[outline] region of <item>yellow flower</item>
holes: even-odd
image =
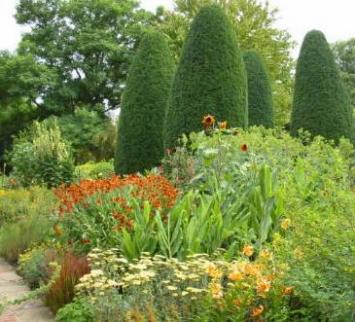
[[[245,274],[253,276],[257,276],[260,275],[260,268],[259,266],[255,264],[250,263],[245,265]]]
[[[270,260],[272,257],[272,253],[268,250],[265,249],[261,251],[259,256],[263,259],[266,260]]]
[[[281,223],[281,227],[283,230],[287,230],[291,225],[291,220],[288,218],[284,218],[286,219],[283,219]]]
[[[270,291],[271,285],[270,281],[266,280],[267,279],[262,279],[257,283],[256,290],[258,294],[259,295],[263,297],[264,297],[266,292],[267,293]]]
[[[216,282],[214,282],[210,284],[210,288],[212,296],[215,299],[219,299],[223,297],[223,292],[221,284]]]
[[[243,248],[242,252],[245,256],[250,257],[254,254],[254,250],[253,246],[249,245],[245,245]]]
[[[231,272],[228,276],[228,278],[232,281],[239,281],[243,279],[243,276],[241,272],[238,271],[235,271]]]
[[[207,267],[207,273],[210,277],[215,279],[217,278],[221,278],[223,274],[214,264],[212,264]]]

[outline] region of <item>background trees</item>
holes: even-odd
[[[341,41],[336,43],[332,45],[332,50],[335,56],[336,61],[340,69],[343,81],[347,87],[350,95],[351,101],[351,106],[353,111],[352,126],[352,139],[355,143],[355,37],[346,41]]]
[[[351,137],[351,128],[352,120],[349,96],[344,85],[329,46],[324,35],[319,31],[313,30],[306,35],[301,50],[297,65],[296,74],[294,100],[292,115],[291,131],[293,135],[297,134],[298,129],[302,128],[309,131],[313,135],[321,135],[326,138],[337,140],[342,136],[349,138]]]
[[[74,111],[77,106],[88,106],[92,109],[104,110],[118,108],[130,60],[136,41],[147,24],[151,15],[142,10],[138,9],[138,2],[133,0],[72,0],[68,1],[60,0],[21,0],[17,8],[16,18],[18,23],[29,27],[29,31],[24,35],[19,47],[19,54],[31,54],[38,61],[52,72],[52,83],[41,94],[40,108],[46,110],[48,114]]]
[[[218,6],[214,5],[202,8],[194,20],[186,40],[180,63],[177,69],[173,87],[172,99],[167,118],[167,146],[173,146],[182,134],[188,134],[193,131],[200,131],[202,128],[201,119],[208,114],[214,115],[220,121],[227,121],[230,126],[246,127],[248,122],[247,107],[247,83],[244,64],[232,26],[222,9]]]
[[[275,111],[275,125],[283,125],[288,122],[290,116],[293,84],[291,72],[293,65],[293,60],[290,53],[294,45],[290,35],[287,31],[276,28],[274,24],[277,18],[277,9],[272,9],[269,5],[256,0],[233,0],[229,1],[221,0],[174,0],[175,7],[173,11],[170,11],[160,8],[157,13],[158,17],[158,27],[169,36],[171,49],[175,54],[177,61],[180,56],[185,38],[192,20],[199,10],[204,6],[214,4],[220,5],[224,10],[232,22],[241,50],[256,50],[265,60],[266,65],[270,73],[274,95]]]

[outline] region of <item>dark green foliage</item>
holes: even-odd
[[[249,118],[249,125],[262,125],[265,127],[269,128],[273,127],[273,113],[272,92],[271,85],[265,63],[257,52],[253,51],[246,51],[244,54],[244,62],[246,67],[248,83],[248,104],[249,108],[248,112]]]
[[[158,165],[163,157],[164,152],[163,137],[165,118],[170,94],[174,68],[174,64],[170,52],[167,41],[163,35],[155,31],[149,31],[142,40],[129,72],[126,89],[122,99],[122,108],[118,124],[118,139],[115,163],[115,171],[119,174],[125,174],[144,171]]]
[[[183,49],[182,55],[173,86],[172,101],[168,114],[166,145],[172,147],[183,133],[187,134],[193,131],[199,131],[203,128],[201,122],[204,115],[210,114],[215,115],[218,121],[227,121],[230,126],[247,127],[247,82],[244,64],[239,49],[235,33],[231,24],[223,11],[219,6],[214,5],[202,8],[195,18]]]
[[[333,139],[337,141],[340,137],[344,136],[350,138],[351,134],[352,114],[351,116],[350,100],[342,80],[329,46],[324,35],[319,31],[311,31],[305,37],[297,64],[293,111],[292,110],[291,133],[297,136],[297,131],[302,128],[308,131],[313,135],[320,135],[328,139]]]

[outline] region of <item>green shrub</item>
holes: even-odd
[[[302,308],[299,313],[310,321],[335,321],[344,322],[352,320],[354,312],[354,273],[355,261],[353,241],[355,237],[353,221],[355,211],[354,194],[351,190],[338,189],[331,181],[321,188],[314,190],[307,188],[312,186],[312,179],[301,170],[295,176],[295,180],[299,181],[296,187],[307,190],[301,197],[296,199],[294,194],[290,194],[289,205],[287,215],[291,220],[292,224],[284,239],[275,242],[275,253],[279,262],[286,263],[289,269],[285,277],[286,283],[294,286],[297,297],[298,306]]]
[[[313,136],[320,135],[328,139],[332,139],[337,141],[343,136],[350,139],[352,128],[352,113],[350,105],[350,99],[342,80],[331,51],[324,35],[319,31],[310,31],[306,36],[303,43],[297,65],[291,126],[291,133],[297,136],[299,128],[309,131]]]
[[[172,91],[172,102],[167,116],[166,137],[166,146],[171,147],[176,145],[176,141],[181,135],[202,129],[201,121],[205,115],[210,114],[215,116],[221,121],[227,121],[230,126],[246,127],[248,123],[247,96],[247,82],[244,64],[238,45],[235,33],[231,24],[220,6],[209,6],[201,9],[200,13],[195,17],[185,43],[180,63],[177,70]]]
[[[283,219],[278,227],[280,231],[267,240],[273,240],[275,257],[280,265],[288,268],[284,278],[286,284],[294,287],[295,296],[290,304],[295,312],[292,321],[349,321],[354,311],[353,302],[353,279],[355,260],[352,242],[355,238],[353,226],[354,210],[354,150],[349,141],[341,139],[337,148],[330,144],[320,137],[312,139],[305,133],[296,140],[283,131],[260,128],[253,128],[248,131],[235,130],[215,131],[214,135],[206,136],[203,132],[190,136],[189,149],[180,148],[180,157],[187,161],[181,165],[192,164],[191,177],[183,187],[187,189],[195,188],[212,194],[214,186],[227,187],[231,189],[230,195],[239,197],[238,192],[241,186],[248,192],[249,182],[253,182],[252,169],[257,168],[262,164],[266,164],[273,170],[274,180],[277,184],[277,190],[281,195]],[[257,198],[252,197],[248,202],[249,210],[261,214],[274,202],[265,200],[262,194]],[[217,179],[210,181],[217,172]],[[267,190],[257,188],[260,192]],[[179,173],[187,173],[182,169]],[[260,200],[264,205],[260,207]],[[262,225],[262,221],[256,220]]]
[[[32,248],[28,250],[24,253],[19,256],[18,267],[17,271],[24,279],[31,289],[39,288],[42,284],[46,284],[50,279],[52,272],[52,270],[49,265],[50,263],[55,261],[58,257],[58,250],[55,249],[55,245],[50,246],[45,244],[41,244]]]
[[[14,145],[10,155],[10,164],[13,168],[12,174],[23,186],[36,185],[46,185],[49,187],[57,186],[63,183],[68,183],[73,180],[74,168],[70,147],[62,138],[59,128],[56,124],[51,128],[37,122],[33,124],[33,136],[29,141],[20,138]]]
[[[115,165],[115,171],[119,174],[125,174],[139,172],[152,168],[160,164],[164,154],[164,126],[174,69],[174,65],[167,41],[164,35],[154,31],[149,31],[141,41],[139,48],[130,68],[127,84],[122,101],[122,109],[118,123],[118,138]]]
[[[73,151],[73,156],[77,164],[81,164],[93,160],[97,161],[113,159],[114,155],[116,130],[114,125],[110,119],[97,112],[92,110],[90,111],[84,108],[77,108],[73,114],[68,114],[57,117],[53,116],[42,122],[42,123],[51,128],[57,124],[61,132],[63,139],[71,143]]]
[[[50,235],[52,227],[51,223],[46,217],[40,216],[35,216],[23,219],[15,223],[7,224],[3,225],[0,231],[0,256],[4,258],[11,263],[15,263],[23,252],[29,248],[46,240]]]
[[[31,187],[27,189],[5,190],[0,190],[0,228],[6,223],[12,223],[17,221],[20,219],[25,219],[37,215],[42,216],[40,215],[46,216],[51,213],[51,211],[55,209],[57,205],[57,200],[52,192],[46,188],[36,187]]]
[[[86,179],[96,179],[109,178],[113,176],[115,174],[114,169],[113,160],[109,161],[102,161],[97,163],[89,162],[76,167],[76,176],[79,180]]]
[[[87,300],[83,298],[75,299],[73,302],[66,305],[57,312],[56,317],[56,322],[95,322],[93,310],[94,310],[93,305]]]
[[[273,114],[272,91],[271,84],[265,63],[257,52],[253,51],[246,51],[244,54],[244,62],[246,67],[248,83],[248,104],[249,126],[256,125],[261,125],[268,128],[273,128]]]

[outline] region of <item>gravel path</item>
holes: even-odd
[[[0,322],[53,322],[54,318],[48,308],[44,306],[40,300],[34,300],[32,301],[26,302],[20,305],[9,307],[0,317]],[[25,284],[22,278],[18,275],[13,267],[8,264],[2,259],[0,259],[0,303],[6,299],[10,300],[18,298],[29,292],[29,288]]]

